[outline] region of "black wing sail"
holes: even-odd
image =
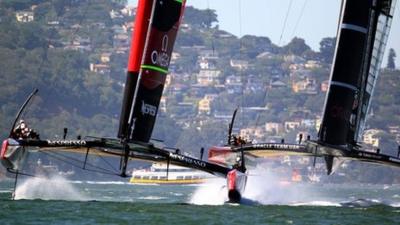
[[[118,137],[122,139],[129,139],[129,124],[128,124],[132,106],[133,102],[134,94],[137,86],[139,75],[144,49],[144,47],[148,31],[149,23],[150,18],[153,7],[153,0],[139,0],[138,5],[132,36],[131,46],[128,63],[127,77],[125,87],[119,126]]]
[[[157,0],[153,8],[153,12],[152,16],[140,73],[139,81],[134,100],[133,110],[131,114],[131,119],[132,129],[131,139],[137,141],[148,142],[151,136],[155,121],[169,66],[171,55],[181,19],[183,14],[184,5],[185,1],[177,0]]]
[[[339,146],[354,146],[357,144],[359,137],[362,133],[372,94],[380,67],[389,29],[395,1],[389,0],[374,1],[370,0],[348,0],[343,4],[342,11],[342,15],[334,61],[331,74],[330,86],[325,104],[324,114],[319,134],[319,142]]]

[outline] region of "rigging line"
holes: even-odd
[[[40,150],[38,151],[44,154],[57,159],[68,164],[72,165],[81,169],[81,165],[77,165],[71,162],[72,161],[76,162],[80,164],[84,164],[82,163],[84,162],[75,158],[71,157],[55,152],[47,152]],[[90,163],[86,163],[86,165],[87,165],[94,168],[107,172],[107,174],[114,174],[113,171],[108,170],[91,164]],[[97,172],[101,172],[100,171],[96,170],[85,169],[85,170]],[[71,160],[71,161],[67,161],[67,160]]]
[[[288,9],[285,16],[284,22],[281,33],[278,45],[280,45],[283,37],[284,32],[286,28],[287,21],[291,8],[293,1],[294,0],[290,0],[289,4]]]
[[[14,170],[9,168],[5,169],[7,170],[7,172],[18,175],[21,175],[31,177],[38,177],[38,176],[22,172],[18,170]]]
[[[265,94],[263,100],[264,107],[265,107],[267,106],[267,102],[266,104],[268,97],[268,87],[265,87]],[[258,127],[259,125],[259,121],[261,116],[260,115],[264,113],[262,112],[258,113],[257,114],[256,120],[255,124],[255,127]],[[271,80],[270,82],[272,82]]]
[[[305,8],[308,2],[308,0],[305,0],[302,6],[300,14],[298,19],[297,20],[295,27],[291,36],[291,37],[295,37],[294,36],[296,32],[300,22],[303,16]]]
[[[211,41],[212,53],[214,57],[215,55],[215,46],[214,39],[215,33],[213,28],[212,27],[211,11],[210,9],[209,0],[207,0],[207,10],[208,14],[207,12],[208,19],[209,21],[208,22],[210,25],[209,29],[211,29]]]
[[[118,170],[111,165],[112,164],[97,152],[96,151],[99,151],[96,149],[94,149],[95,151],[96,156],[97,156],[105,162],[107,166],[108,165],[112,170],[113,168],[114,172],[119,172]]]
[[[400,20],[400,3],[399,5],[400,1],[398,4],[396,1],[397,14]],[[396,9],[394,12],[395,15],[396,11]]]
[[[239,7],[239,48],[239,59],[242,59],[243,57],[243,50],[242,23],[242,7],[241,0],[238,1]],[[240,99],[240,106],[236,107],[237,108],[243,108],[244,104],[244,88],[242,87],[241,91],[242,91]],[[239,73],[240,79],[243,85],[244,77],[243,71],[240,67],[239,69]],[[240,115],[242,119],[240,120],[241,122],[240,128],[241,127],[243,126],[243,117],[244,119],[243,112],[244,114],[243,110],[239,110],[239,115]]]
[[[63,157],[68,159],[69,158],[61,154],[58,155],[54,153],[52,154],[48,152],[45,152],[40,150],[38,151],[48,156],[65,163],[73,166],[77,168],[91,172],[93,172],[110,175],[115,175],[119,176],[119,174],[113,172],[102,168],[96,167],[92,165],[87,163],[87,165],[91,166],[95,168],[101,169],[104,171],[94,169],[90,169],[88,168],[82,169],[81,165],[77,165],[69,161],[62,158]],[[78,160],[71,158],[75,161],[79,161]]]

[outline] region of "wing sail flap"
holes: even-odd
[[[397,1],[391,0],[371,1],[356,0],[352,1],[346,1],[342,8],[342,15],[334,61],[332,68],[330,85],[326,100],[322,122],[318,137],[319,142],[339,146],[356,146],[359,141],[362,134],[371,99],[380,68],[393,13],[394,6]]]

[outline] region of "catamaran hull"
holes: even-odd
[[[2,165],[9,170],[11,170],[16,171],[21,169],[23,165],[24,160],[27,158],[28,154],[28,150],[25,148],[19,145],[15,140],[11,139],[7,139],[3,141],[1,150],[0,159]]]
[[[227,173],[227,178],[228,196],[229,202],[234,203],[239,203],[242,197],[242,195],[245,189],[247,181],[247,175],[235,169],[234,169]]]

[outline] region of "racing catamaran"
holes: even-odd
[[[326,98],[322,122],[317,140],[308,139],[298,144],[272,143],[260,143],[256,144],[246,143],[237,137],[232,142],[231,135],[235,112],[229,130],[228,145],[223,147],[212,147],[209,151],[209,161],[222,165],[231,165],[236,155],[245,155],[257,158],[267,158],[273,156],[296,155],[302,156],[321,157],[325,160],[328,175],[332,174],[343,160],[356,160],[384,165],[400,167],[400,160],[399,156],[386,155],[379,152],[366,151],[361,147],[360,142],[376,81],[378,77],[396,3],[396,0],[373,0],[369,1],[359,0],[342,0],[340,23],[339,21],[336,49],[331,72],[329,91]]]
[[[245,156],[249,156],[261,158],[278,155],[301,155],[325,158],[328,174],[334,171],[334,160],[339,159],[358,160],[400,167],[400,158],[383,154],[363,151],[359,144],[359,138],[362,133],[372,94],[378,74],[394,10],[395,0],[376,0],[372,1],[356,0],[343,1],[338,33],[338,38],[331,76],[330,88],[327,96],[322,124],[317,140],[308,140],[298,144],[281,144],[271,143],[251,144],[233,136],[232,131],[236,112],[234,113],[228,134],[228,144],[222,147],[213,147],[209,150],[208,161],[187,156],[167,148],[156,147],[150,140],[157,114],[159,104],[168,70],[173,47],[184,10],[185,0],[139,0],[136,20],[132,40],[118,134],[116,139],[91,137],[75,140],[41,140],[35,132],[24,134],[17,133],[16,123],[25,107],[35,93],[28,98],[17,115],[8,139],[3,141],[0,157],[2,164],[11,173],[21,174],[24,161],[30,151],[53,152],[69,152],[86,154],[81,168],[89,170],[87,159],[88,154],[121,157],[119,176],[126,177],[127,167],[130,158],[177,165],[204,171],[227,179],[228,198],[232,202],[239,202],[246,185],[247,177],[246,173]]]
[[[137,159],[178,165],[204,171],[220,177],[226,177],[233,168],[212,163],[184,155],[170,149],[157,147],[150,141],[157,114],[158,108],[163,90],[177,33],[181,22],[185,6],[185,0],[139,0],[132,38],[129,60],[118,134],[116,139],[106,138],[87,137],[83,139],[73,140],[41,140],[33,130],[29,135],[25,132],[25,123],[23,122],[16,126],[18,120],[25,108],[37,91],[31,94],[21,108],[16,117],[8,139],[3,140],[0,157],[2,164],[8,171],[17,175],[16,180],[19,174],[31,175],[22,171],[25,160],[30,151],[51,152],[68,152],[85,154],[85,159],[82,163],[81,168],[94,171],[93,167],[88,162],[88,154],[94,154],[104,156],[116,156],[121,158],[119,173],[113,173],[103,169],[95,171],[127,177],[127,168],[129,159]],[[232,199],[237,202],[240,198]],[[240,189],[235,191],[240,194]],[[24,127],[21,131],[20,126]]]

